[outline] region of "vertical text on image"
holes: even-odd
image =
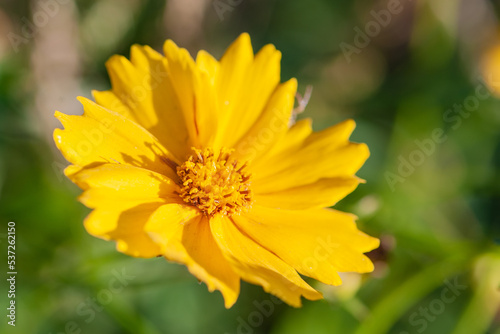
[[[15,327],[16,317],[16,299],[16,277],[17,273],[16,268],[16,258],[15,247],[16,241],[15,226],[15,222],[9,222],[7,230],[8,234],[7,257],[7,275],[8,289],[7,296],[9,301],[7,309],[7,312],[8,324]]]

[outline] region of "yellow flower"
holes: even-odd
[[[480,66],[481,66],[481,71],[486,84],[490,90],[493,95],[500,98],[500,43],[498,42],[491,46],[483,53]]]
[[[354,175],[370,154],[366,145],[348,141],[355,124],[351,119],[315,134],[308,119],[289,126],[297,87],[295,78],[280,84],[280,52],[272,45],[266,45],[254,56],[249,36],[245,32],[234,42],[219,61],[201,50],[194,61],[187,51],[178,47],[169,39],[164,46],[165,57],[146,46],[132,46],[130,61],[121,56],[114,56],[106,63],[112,85],[112,90],[93,93],[96,102],[80,97],[85,112],[81,117],[55,113],[65,128],[54,130],[54,141],[71,165],[65,171],[66,175],[84,191],[79,200],[93,210],[83,223],[90,234],[108,240],[115,240],[119,251],[132,256],[148,258],[162,255],[168,260],[185,264],[193,275],[207,284],[209,291],[220,290],[229,309],[239,296],[240,279],[256,284],[295,307],[301,306],[301,296],[311,300],[321,299],[322,295],[305,282],[299,274],[333,285],[341,284],[338,272],[371,272],[374,264],[363,254],[379,246],[379,240],[358,231],[353,215],[326,208],[333,205],[355,189],[361,180]]]

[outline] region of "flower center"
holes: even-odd
[[[215,154],[212,149],[208,148],[202,150],[193,148],[194,154],[189,157],[190,158],[177,168],[177,173],[182,182],[180,196],[185,202],[197,207],[207,216],[212,216],[219,214],[231,216],[251,207],[252,201],[252,193],[250,189],[250,174],[245,171],[246,167],[246,163],[239,165],[237,160],[229,158],[233,150],[222,148],[218,154]]]

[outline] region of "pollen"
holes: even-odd
[[[230,216],[234,214],[238,214],[249,209],[252,204],[252,193],[250,188],[251,180],[251,175],[246,172],[247,163],[240,164],[237,160],[231,158],[231,154],[234,150],[223,148],[217,153],[208,148],[202,150],[193,148],[194,153],[181,166],[177,167],[177,174],[180,178],[181,182],[181,189],[179,195],[185,202],[196,207],[207,216],[212,217],[219,214]]]

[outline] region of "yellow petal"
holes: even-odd
[[[214,79],[211,73],[204,70],[200,70],[186,49],[180,48],[173,42],[169,40],[164,44],[164,50],[168,63],[168,67],[172,82],[183,112],[184,117],[193,146],[200,147],[205,147],[212,146],[215,136],[218,131],[219,118],[220,116]],[[205,57],[206,62],[210,62],[209,57]]]
[[[209,74],[205,72],[199,72],[195,77],[194,81],[195,101],[194,105],[193,105],[199,141],[201,147],[211,147],[214,149],[220,149],[222,146],[216,143],[216,136],[219,131],[220,116],[218,100],[215,98],[216,94],[216,87],[209,82],[212,80]]]
[[[262,170],[266,171],[268,168],[268,162],[276,156],[278,155],[286,157],[293,154],[299,150],[305,140],[312,132],[312,119],[304,119],[297,122],[289,128],[281,139],[271,143],[271,148],[263,154],[256,155],[252,162],[252,168],[254,173]]]
[[[242,137],[236,146],[235,156],[245,160],[252,160],[260,155],[264,155],[274,144],[276,141],[280,141],[285,135],[289,127],[289,122],[293,108],[297,85],[297,80],[293,78],[279,85],[273,93],[259,118],[251,127],[247,133]]]
[[[380,241],[363,233],[357,229],[352,215],[329,209],[303,210],[279,210],[255,206],[252,211],[244,216],[233,217],[236,224],[243,232],[296,269],[300,273],[314,278],[322,282],[333,285],[340,285],[341,281],[338,272],[353,272],[364,273],[373,271],[373,264],[363,253],[378,247]]]
[[[122,102],[126,109],[121,108],[117,110],[112,109],[115,105],[109,106],[109,102],[113,102],[118,106],[116,101],[109,100],[110,94],[101,94],[98,92],[94,92],[97,103],[103,102],[103,106],[117,112],[123,111],[130,112],[133,116],[133,120],[136,121],[145,128],[150,128],[158,123],[158,117],[154,109],[152,102],[151,92],[149,80],[147,72],[138,69],[127,59],[124,56],[114,55],[106,62],[106,66],[112,86],[111,93]]]
[[[92,90],[92,94],[97,104],[122,115],[136,123],[137,123],[146,128],[147,128],[148,124],[153,122],[148,121],[145,125],[143,121],[141,125],[141,119],[137,117],[137,116],[146,114],[144,113],[146,112],[136,113],[141,109],[137,107],[132,109],[127,105],[127,99],[122,100],[117,96],[123,96],[122,94],[118,95],[111,90],[106,91],[102,91]]]
[[[200,144],[204,147],[211,147],[216,150],[222,148],[221,143],[215,143],[217,134],[220,130],[220,121],[222,116],[220,111],[219,100],[217,96],[216,81],[216,77],[220,70],[219,62],[208,53],[202,50],[197,53],[196,64],[199,71],[195,81],[196,108],[195,112],[196,124],[202,125],[198,127]]]
[[[131,256],[148,258],[161,255],[161,248],[144,232],[144,227],[150,217],[161,205],[161,203],[145,203],[123,211],[109,209],[104,207],[96,209],[90,213],[83,223],[89,234],[108,240],[113,240],[117,241],[117,250]]]
[[[254,56],[249,34],[243,33],[234,41],[226,51],[220,61],[220,68],[216,82],[218,98],[222,101],[221,112],[225,116],[224,125],[228,126],[228,122],[231,116],[230,112],[238,112],[234,109],[240,97],[245,92],[245,79],[253,60]]]
[[[196,72],[196,66],[192,58],[187,50],[183,48],[179,48],[173,41],[167,40],[164,45],[164,51],[168,64],[168,69],[174,89],[179,101],[182,110],[189,135],[194,146],[198,147],[200,146],[199,135],[199,128],[204,124],[198,124],[195,113],[197,105],[196,101],[194,84]]]
[[[210,80],[209,81],[210,85],[215,86],[216,82],[216,78],[220,69],[219,63],[214,57],[204,50],[200,50],[197,55],[196,59],[196,63],[200,71],[205,73],[209,76]]]
[[[168,254],[169,259],[180,262],[184,259],[185,253],[182,248],[179,248],[174,241],[179,240],[177,236],[184,226],[200,215],[199,211],[191,207],[178,204],[167,204],[162,206],[161,206],[145,227],[146,232],[156,241],[158,245],[161,245],[163,254]]]
[[[222,254],[220,249],[213,237],[210,228],[209,222],[207,218],[202,218],[197,221],[185,226],[182,233],[182,243],[192,263],[188,263],[188,267],[191,273],[201,280],[206,283],[210,291],[220,290],[224,297],[226,309],[230,307],[236,302],[239,294],[240,284],[240,278],[233,270]]]
[[[284,190],[294,186],[310,184],[322,178],[345,177],[353,176],[365,162],[369,155],[368,147],[364,144],[348,142],[348,138],[355,125],[354,121],[348,120],[330,128],[310,135],[302,143],[295,151],[285,151],[278,152],[263,165],[253,168],[255,172],[254,177],[253,188],[256,193],[267,193]]]
[[[250,239],[239,230],[228,217],[213,217],[210,222],[210,226],[215,239],[220,247],[225,257],[230,263],[237,274],[243,279],[249,282],[263,286],[264,290],[277,296],[289,304],[295,307],[301,306],[301,296],[311,300],[321,299],[322,295],[307,284],[302,279],[294,269],[278,257]]]
[[[179,159],[183,160],[192,145],[189,138],[182,110],[174,88],[175,82],[173,82],[169,71],[166,59],[161,55],[149,47],[134,45],[131,49],[131,62],[121,56],[113,56],[106,64],[112,84],[112,90],[103,92],[93,92],[97,103],[109,109],[120,113],[138,123],[153,134],[163,145]]]
[[[222,255],[218,246],[215,242],[210,231],[209,222],[206,218],[199,216],[193,211],[174,204],[161,207],[155,214],[145,228],[151,237],[162,246],[162,251],[165,257],[169,260],[185,264],[193,275],[207,284],[209,291],[220,290],[225,300],[225,305],[228,309],[234,304],[239,294],[240,282],[239,276],[235,274],[228,263]]]
[[[299,121],[289,128],[281,139],[274,142],[272,148],[265,154],[259,154],[252,163],[252,167],[255,169],[262,167],[263,171],[268,171],[269,162],[273,163],[281,161],[289,157],[299,151],[303,147],[305,142],[309,139],[313,133],[311,119],[304,119]],[[347,120],[327,129],[328,130],[336,130],[336,136],[332,136],[332,144],[338,147],[338,140],[347,141],[351,133],[354,129],[355,125],[352,120]],[[265,175],[263,172],[259,174]]]
[[[491,92],[498,97],[500,94],[500,86],[498,81],[500,77],[500,44],[496,44],[488,47],[488,49],[483,54],[481,58],[480,65],[480,69],[483,75],[483,79]],[[480,99],[484,99],[489,97],[489,92],[485,89],[477,86],[476,90],[476,94]],[[483,92],[484,93],[480,93],[481,88],[482,88]]]
[[[254,58],[248,34],[242,34],[223,56],[218,77],[221,112],[224,118],[224,127],[219,136],[220,141],[228,146],[233,146],[252,126],[261,115],[269,99],[279,83],[280,79],[280,67],[281,53],[272,45],[266,45],[258,52]]]
[[[119,114],[104,108],[85,98],[80,98],[86,112],[81,116],[71,116],[56,112],[55,116],[61,121],[65,129],[55,129],[54,134],[54,141],[67,160],[76,165],[82,167],[89,164],[101,162],[110,163],[116,163],[139,166],[165,175],[173,179],[177,178],[173,162],[175,158],[158,142],[156,138],[143,128],[129,119]]]
[[[263,194],[257,192],[255,195],[256,204],[262,206],[270,207],[280,209],[299,210],[319,208],[323,208],[332,206],[349,194],[357,187],[361,180],[356,177],[337,177],[335,178],[321,179],[311,184],[289,188],[285,190]]]
[[[232,142],[234,133],[230,122],[232,118],[237,116],[241,117],[241,110],[237,110],[238,103],[242,98],[243,94],[247,92],[245,79],[254,58],[253,51],[249,35],[244,32],[231,44],[224,54],[219,63],[218,69],[215,77],[216,97],[218,101],[220,118],[220,128],[217,132],[214,144],[216,148],[223,146],[230,147]]]
[[[103,164],[96,167],[84,168],[72,174],[70,168],[66,175],[81,188],[86,191],[79,197],[80,201],[90,208],[103,207],[111,210],[118,209],[130,208],[138,204],[155,202],[162,203],[182,202],[182,199],[174,192],[179,191],[179,187],[169,178],[161,174],[148,170],[128,165],[114,164]]]

